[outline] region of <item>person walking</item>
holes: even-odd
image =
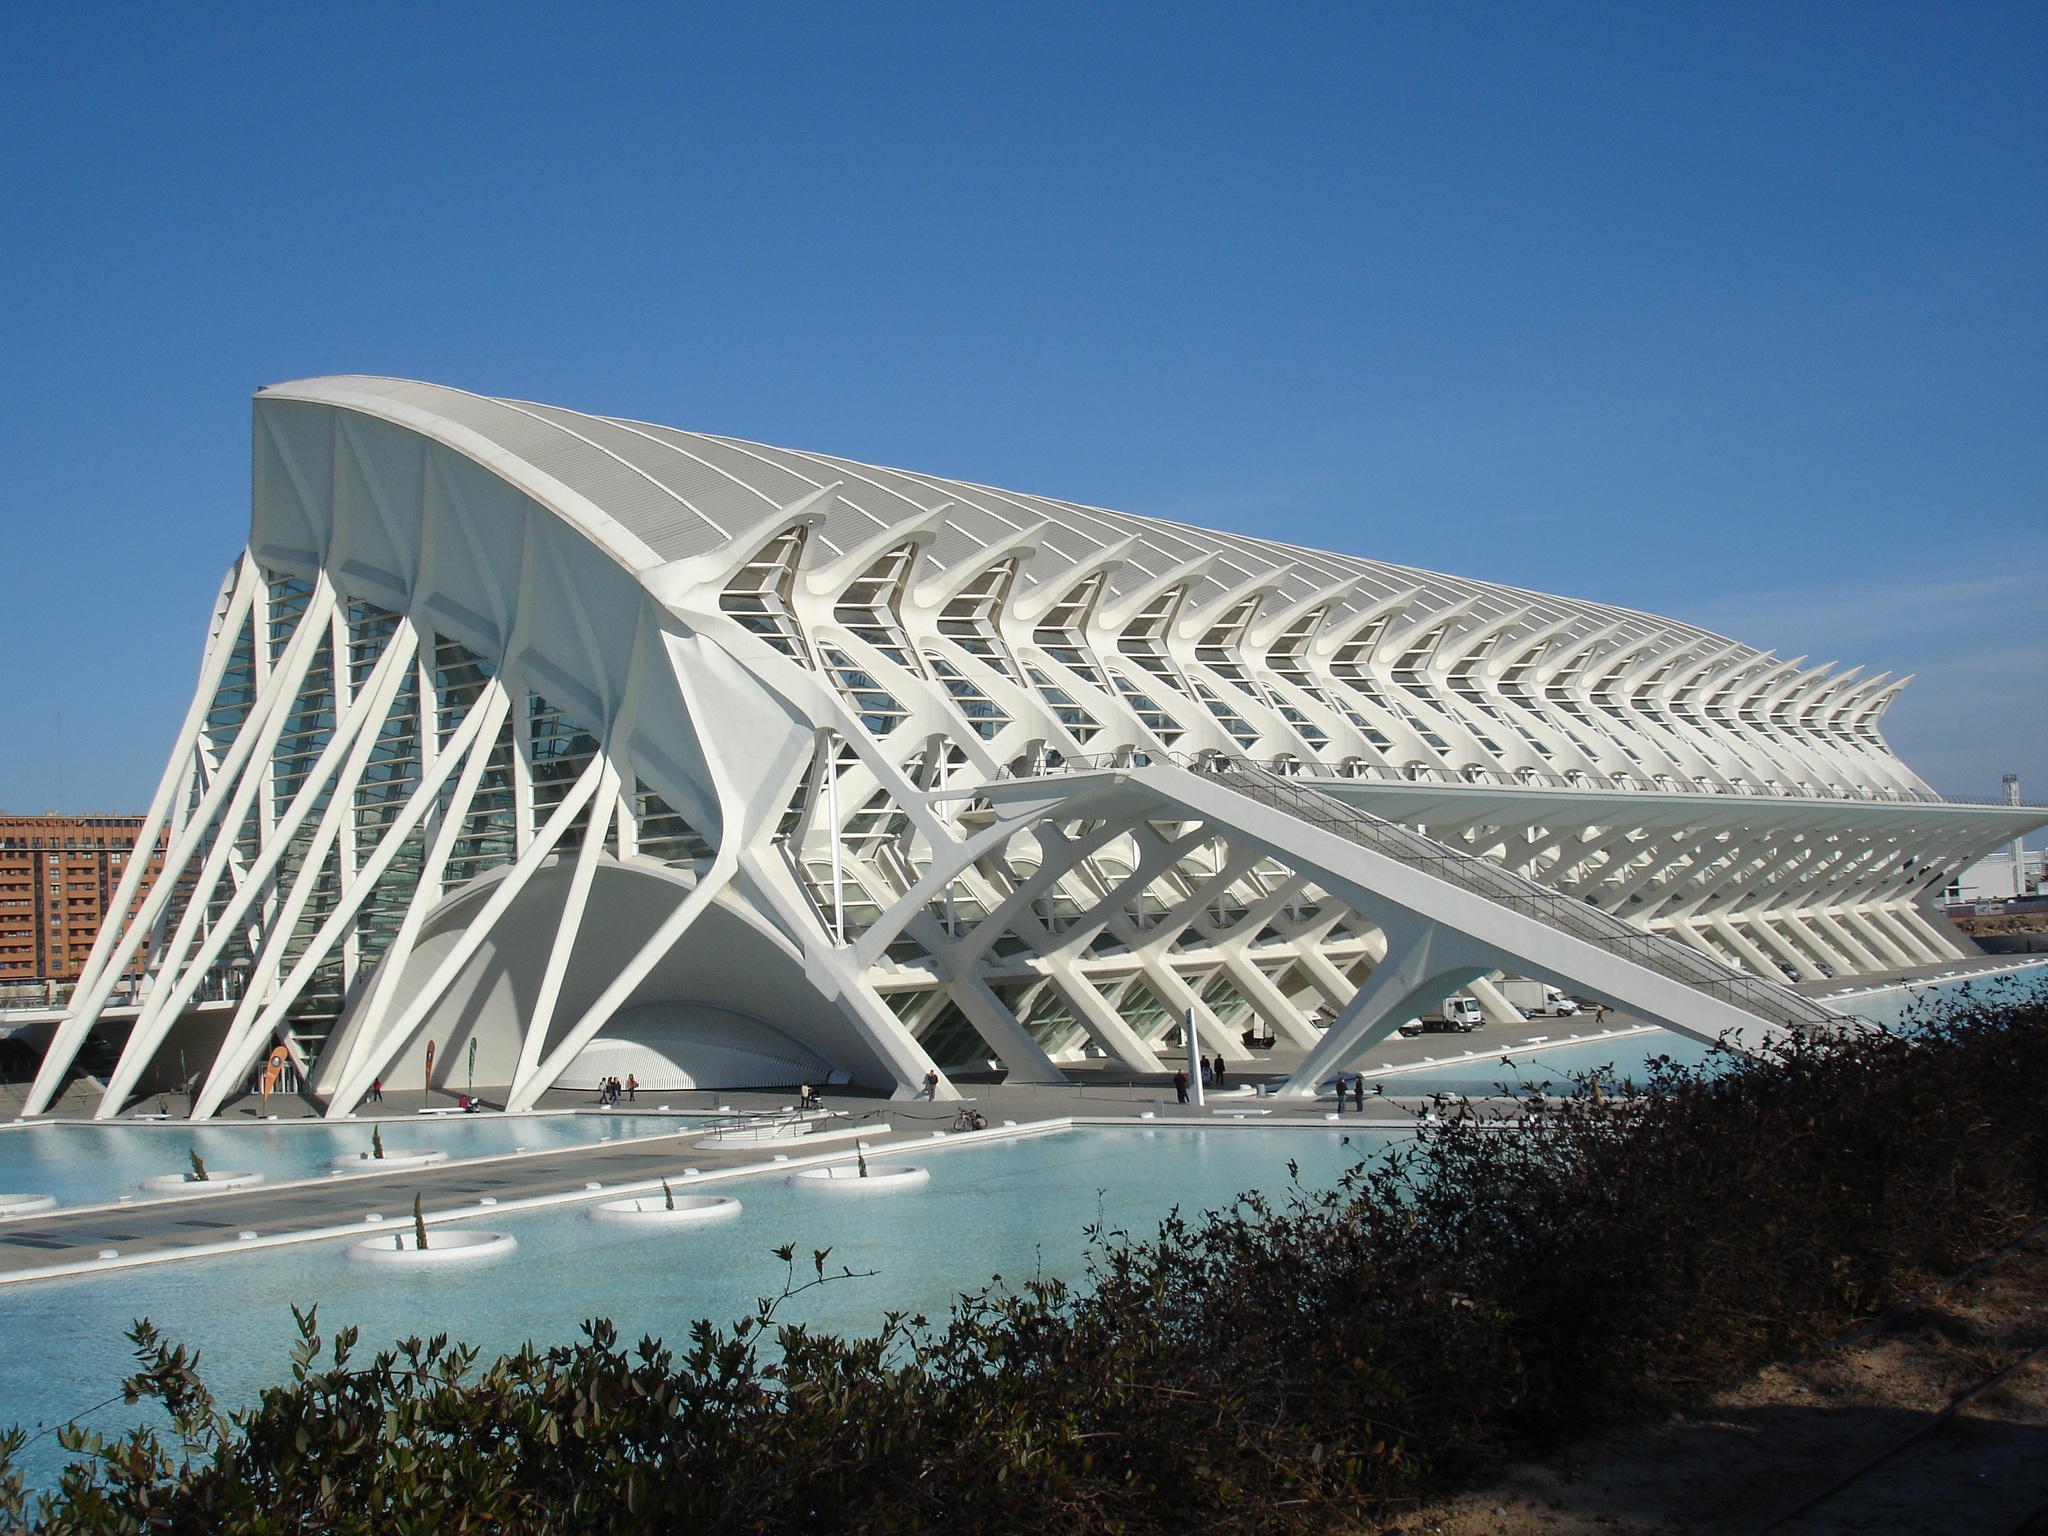
[[[922,1096],[928,1100],[935,1102],[936,1098],[936,1090],[939,1084],[939,1076],[936,1070],[929,1070],[925,1076]]]
[[[1214,1086],[1221,1090],[1225,1085],[1225,1060],[1220,1052],[1213,1062],[1213,1080]]]
[[[636,1102],[637,1084],[637,1077],[630,1072],[626,1078],[625,1089],[628,1102]]]
[[[1174,1085],[1178,1103],[1185,1106],[1189,1101],[1189,1076],[1185,1070],[1177,1070],[1174,1076]]]
[[[383,1099],[381,1077],[375,1077],[371,1085],[369,1096],[371,1102],[381,1103]]]
[[[1355,1108],[1361,1113],[1364,1109],[1365,1081],[1362,1074],[1355,1078],[1353,1087]]]

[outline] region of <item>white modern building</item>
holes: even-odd
[[[1512,1017],[1492,978],[1528,975],[1693,1035],[1753,1040],[1832,1017],[1781,984],[1937,963],[1968,952],[1926,906],[1959,870],[2048,816],[2048,810],[1944,803],[1888,750],[1877,724],[1904,681],[1802,664],[1645,614],[806,453],[397,380],[340,376],[277,386],[256,396],[251,537],[222,584],[192,706],[148,816],[169,834],[168,865],[118,942],[109,924],[45,1055],[28,1110],[44,1108],[92,1031],[126,1030],[98,1112],[112,1116],[179,1051],[200,1075],[195,1115],[210,1116],[280,1044],[331,1115],[348,1114],[375,1081],[485,1086],[514,1107],[629,1064],[658,1087],[847,1082],[905,1094],[972,1070],[1043,1082],[1092,1057],[1150,1073],[1183,1015],[1227,1058],[1267,1035],[1305,1053],[1296,1093],[1458,987]],[[114,994],[128,945],[148,949],[141,999]]]

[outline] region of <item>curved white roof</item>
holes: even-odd
[[[855,578],[840,556],[888,549],[900,528],[922,543],[920,591],[934,570],[970,576],[1021,545],[1033,550],[1018,572],[1017,614],[1040,612],[1078,587],[1081,566],[1104,574],[1110,601],[1092,606],[1123,647],[1150,622],[1126,600],[1141,592],[1169,594],[1180,643],[1221,620],[1224,594],[1256,592],[1261,649],[1282,621],[1307,625],[1326,661],[1367,665],[1381,686],[1404,685],[1471,738],[1462,746],[1440,742],[1408,712],[1407,693],[1367,697],[1395,726],[1348,717],[1381,756],[1404,740],[1425,767],[1434,756],[1525,775],[1594,770],[1639,786],[1686,782],[1749,793],[1754,785],[1870,786],[1886,793],[1926,790],[1875,735],[1875,722],[1905,681],[1788,662],[1693,626],[1636,611],[844,459],[397,379],[341,375],[270,386],[257,399],[308,403],[377,417],[439,441],[522,489],[639,576],[680,561],[695,582],[748,557],[797,511],[824,519],[808,534],[805,568]],[[1300,725],[1267,676],[1265,686],[1231,684]],[[1342,743],[1304,739],[1320,756],[1360,750]],[[1554,728],[1550,744],[1530,735],[1523,713]],[[1433,670],[1439,691],[1420,685],[1414,667]],[[1717,761],[1716,738],[1737,761]],[[1192,699],[1203,690],[1169,679]]]
[[[486,397],[441,385],[369,376],[338,376],[270,386],[260,395],[335,403],[350,395],[441,418],[481,437],[588,499],[664,561],[710,553],[825,485],[839,484],[834,510],[813,538],[840,554],[865,544],[884,530],[948,507],[945,527],[926,555],[941,570],[1021,530],[1047,523],[1039,553],[1022,572],[1027,589],[1058,574],[1060,556],[1073,565],[1128,537],[1137,540],[1111,578],[1110,592],[1123,596],[1186,562],[1212,553],[1219,557],[1188,594],[1196,604],[1284,567],[1291,567],[1270,607],[1275,610],[1350,580],[1356,586],[1338,602],[1331,624],[1394,594],[1420,588],[1405,606],[1410,620],[1462,603],[1460,629],[1526,609],[1515,629],[1531,631],[1564,623],[1560,638],[1614,627],[1614,642],[1654,633],[1673,646],[1721,638],[1694,626],[1633,611],[1413,568],[809,452],[513,400]],[[1740,646],[1728,658],[1760,654]]]

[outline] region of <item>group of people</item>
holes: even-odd
[[[1220,1053],[1212,1060],[1197,1057],[1203,1087],[1208,1088],[1221,1088],[1225,1086],[1225,1060]],[[1185,1104],[1189,1102],[1190,1082],[1189,1073],[1185,1069],[1175,1072],[1174,1083],[1178,1103]]]
[[[637,1077],[629,1073],[623,1081],[615,1077],[607,1077],[600,1082],[598,1103],[601,1107],[617,1106],[621,1101],[633,1101],[637,1093]]]
[[[1336,1092],[1337,1108],[1339,1113],[1343,1111],[1347,1090],[1351,1096],[1356,1109],[1362,1112],[1364,1108],[1365,1080],[1363,1074],[1347,1074],[1340,1072],[1331,1079]],[[1377,1094],[1384,1094],[1384,1086],[1376,1083],[1373,1090]]]

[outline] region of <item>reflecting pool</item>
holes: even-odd
[[[707,1185],[744,1201],[741,1216],[690,1228],[639,1228],[590,1221],[582,1207],[490,1217],[488,1227],[517,1235],[521,1249],[508,1259],[433,1273],[354,1264],[343,1256],[347,1239],[14,1287],[0,1294],[0,1422],[57,1423],[111,1396],[131,1363],[121,1332],[138,1316],[202,1351],[203,1375],[228,1405],[249,1401],[262,1384],[285,1379],[294,1305],[319,1304],[322,1332],[354,1322],[368,1345],[444,1330],[495,1355],[527,1342],[571,1342],[584,1318],[611,1317],[629,1342],[648,1332],[682,1344],[692,1319],[734,1320],[783,1284],[773,1247],[831,1248],[831,1263],[861,1275],[806,1292],[787,1306],[785,1318],[837,1330],[872,1331],[888,1308],[942,1313],[955,1293],[1045,1275],[1085,1277],[1090,1224],[1146,1238],[1171,1208],[1218,1208],[1250,1188],[1284,1199],[1295,1161],[1303,1187],[1326,1188],[1363,1157],[1380,1153],[1390,1138],[1343,1128],[1233,1128],[1081,1129],[1002,1142],[909,1148],[889,1155],[929,1167],[931,1182],[906,1193],[849,1198],[793,1190],[769,1173]],[[50,1478],[62,1458],[48,1435],[24,1454],[32,1482]],[[136,1411],[115,1404],[89,1421],[106,1428],[133,1421]]]
[[[1944,1002],[1966,997],[1979,1001],[2008,1001],[2031,994],[2048,985],[2048,962],[2020,964],[2008,971],[1951,979],[1874,988],[1843,995],[1820,994],[1819,1000],[1832,1007],[1890,1028],[1912,1023],[1925,1011]]]

